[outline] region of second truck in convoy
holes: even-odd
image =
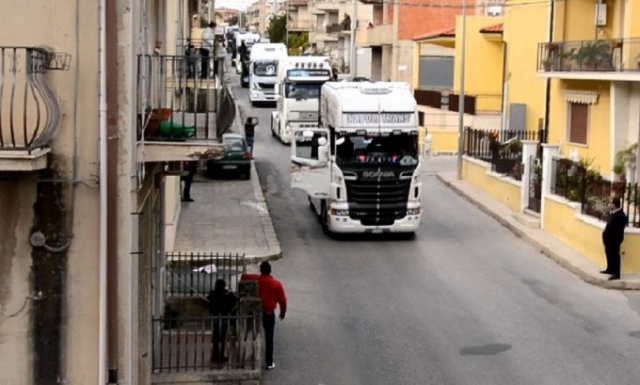
[[[292,130],[300,128],[318,128],[319,99],[321,86],[332,78],[332,72],[329,58],[324,56],[291,56],[281,60],[278,69],[278,77],[276,89],[277,110],[272,112],[271,123],[272,135],[284,143],[290,143]]]
[[[319,218],[324,230],[331,233],[404,233],[413,234],[420,226],[422,213],[421,198],[422,185],[421,168],[423,157],[419,150],[418,115],[416,102],[407,83],[389,82],[327,82],[322,87],[320,95],[320,124],[312,127],[293,127],[291,186],[304,191],[308,194],[310,205]]]
[[[277,73],[280,61],[288,55],[286,46],[281,43],[268,43],[260,42],[255,44],[251,50],[249,68],[249,99],[252,105],[259,103],[276,103],[276,98],[274,89],[277,82]]]

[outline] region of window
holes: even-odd
[[[568,103],[568,135],[570,143],[587,145],[588,116],[589,108],[588,104]]]

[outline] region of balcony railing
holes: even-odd
[[[458,112],[459,104],[459,95],[450,90],[438,90],[416,89],[414,92],[414,97],[418,105],[439,109],[445,109],[454,112]],[[464,96],[465,100],[464,113],[471,115],[477,115],[480,113],[495,113],[501,111],[501,95],[496,93],[488,93],[475,95],[467,94]]]
[[[221,94],[222,85],[217,81],[222,62],[210,56],[206,57],[195,54],[179,56],[153,55],[139,55],[138,60],[138,110],[138,140],[144,139],[148,141],[182,141],[196,139],[214,139],[218,136],[216,130],[216,113],[222,101]]]
[[[65,70],[69,68],[70,56],[65,54],[55,54],[41,48],[27,47],[0,47],[0,157],[3,151],[25,151],[29,153],[37,149],[46,147],[53,138],[59,126],[61,119],[61,110],[55,95],[46,82],[46,74],[48,70]]]
[[[640,71],[640,38],[628,39],[598,40],[563,42],[542,43],[538,44],[538,71],[551,72],[623,72]]]

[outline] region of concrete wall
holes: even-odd
[[[547,41],[549,6],[546,2],[531,4],[526,0],[514,0],[509,7],[504,7],[504,25],[503,39],[507,44],[507,104],[522,103],[527,105],[526,130],[538,130],[539,119],[543,119],[545,115],[545,80],[536,76],[537,70],[537,51],[538,43]],[[519,7],[520,3],[527,3]]]
[[[610,93],[610,83],[595,81],[558,81],[552,81],[551,94],[551,104],[548,142],[552,144],[561,144],[561,153],[568,156],[574,148],[582,159],[593,159],[593,167],[604,175],[608,175],[612,170],[611,138]],[[597,103],[589,106],[589,111],[587,135],[587,145],[569,143],[568,116],[569,105],[565,98],[565,93],[571,91],[592,91],[598,94]]]
[[[501,99],[503,84],[503,48],[501,39],[493,40],[480,33],[481,29],[501,22],[502,18],[490,17],[468,17],[466,31],[465,86],[465,94],[472,95],[478,95],[476,109],[482,111],[502,111]],[[456,35],[454,73],[454,90],[459,93],[461,81],[460,73],[462,50],[462,16],[457,18],[456,29]]]
[[[44,171],[39,177],[58,181],[37,183],[38,174],[24,175],[9,179],[0,178],[0,278],[0,303],[5,314],[0,325],[0,356],[5,357],[0,364],[0,383],[45,385],[63,382],[74,383],[97,383],[98,309],[98,192],[94,177],[98,172],[98,55],[97,2],[53,2],[41,0],[19,4],[8,1],[0,3],[0,13],[11,16],[3,19],[0,29],[3,46],[49,46],[57,51],[72,54],[70,71],[51,71],[45,76],[60,105],[63,115],[60,128],[51,145],[54,154],[50,157],[50,171]],[[29,238],[32,231],[43,231],[50,246],[66,245],[72,232],[73,238],[69,247],[56,253],[30,247]],[[42,291],[42,299],[37,301],[28,299],[36,291]],[[74,167],[77,180],[84,182],[73,186]],[[74,144],[77,144],[77,156],[74,164]],[[75,188],[75,200],[71,200],[71,191]]]
[[[497,201],[505,205],[515,212],[520,212],[522,183],[513,179],[493,172],[492,173],[490,164],[476,159],[465,156],[463,159],[463,172],[462,170],[463,179],[483,191]]]
[[[175,239],[181,211],[181,182],[179,176],[171,176],[165,178],[165,189],[164,193],[165,201],[165,250],[169,252],[174,250]]]
[[[543,225],[546,231],[578,251],[602,268],[606,267],[606,261],[601,236],[605,223],[596,219],[580,213],[580,205],[574,202],[570,202],[558,196],[548,195],[545,201],[545,214],[543,220]],[[622,245],[622,273],[640,273],[640,229],[627,228],[625,232],[625,239]]]

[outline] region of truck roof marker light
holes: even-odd
[[[357,130],[356,133],[356,135],[361,136],[365,136],[367,135],[367,131],[365,130]]]
[[[400,130],[393,130],[392,133],[392,135],[401,135],[402,133],[402,131]]]

